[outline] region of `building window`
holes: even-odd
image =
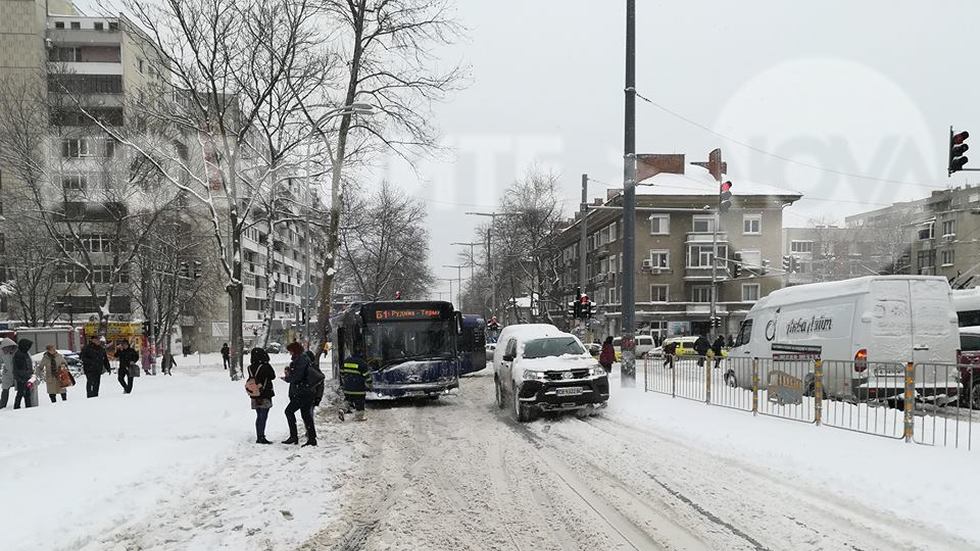
[[[651,285],[650,290],[651,297],[650,300],[652,302],[669,302],[669,285]]]
[[[692,231],[695,233],[709,233],[714,231],[714,216],[707,215],[696,215],[692,217]]]
[[[615,287],[611,287],[608,289],[607,296],[608,300],[606,301],[610,304],[613,304],[617,303],[617,290]]]
[[[118,26],[118,22],[116,22],[112,21],[108,23],[108,27],[110,31],[117,31],[119,27]]]
[[[790,253],[812,253],[813,247],[813,241],[795,240],[791,242]]]
[[[946,220],[942,222],[942,234],[945,238],[945,236],[955,236],[955,220]]]
[[[70,28],[74,30],[79,30],[81,29],[80,22],[71,22],[70,24]]]
[[[934,229],[935,223],[931,222],[923,225],[918,231],[918,240],[926,240],[934,238]]]
[[[655,214],[650,216],[650,235],[669,235],[670,218],[670,214]]]
[[[745,214],[743,217],[743,234],[750,235],[756,235],[761,234],[762,214]]]
[[[78,62],[82,61],[80,48],[76,47],[56,47],[49,50],[48,59],[53,62]]]
[[[942,266],[952,266],[954,263],[954,250],[949,249],[947,250],[942,250],[940,254],[941,256],[941,262]]]
[[[651,268],[670,270],[670,250],[650,250],[650,262]]]
[[[617,231],[617,224],[615,221],[606,228],[608,236],[606,241],[610,243],[613,242],[618,238]]]
[[[754,302],[759,300],[760,296],[760,284],[756,283],[750,284],[742,284],[742,302]]]
[[[65,190],[72,191],[82,191],[86,189],[87,185],[87,180],[86,176],[79,174],[68,174],[62,176],[62,185]]]
[[[55,22],[55,28],[58,29],[64,29],[65,27],[65,26],[64,22],[58,21],[60,22]]]
[[[917,264],[920,269],[925,268],[933,268],[935,264],[935,250],[926,250],[922,251],[917,251]]]
[[[692,302],[699,303],[707,303],[711,302],[712,288],[709,286],[697,286],[692,288]]]
[[[62,154],[63,158],[77,158],[90,156],[89,155],[88,141],[84,139],[67,139],[62,141]]]
[[[104,23],[102,22],[95,22],[94,25],[94,29],[98,31],[100,31],[104,30]]]
[[[714,256],[712,250],[712,245],[690,245],[688,251],[688,268],[711,268]],[[723,258],[727,258],[727,246],[719,246],[717,250],[718,256]]]

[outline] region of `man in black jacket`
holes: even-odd
[[[31,398],[32,393],[29,383],[34,373],[33,364],[29,352],[33,343],[31,340],[22,338],[18,342],[18,348],[13,357],[13,372],[16,388],[16,395],[14,403],[14,409],[19,409],[23,397],[26,409],[32,407]]]
[[[132,348],[127,340],[121,340],[118,345],[116,355],[119,365],[117,372],[117,378],[123,389],[123,392],[127,394],[132,392],[133,388],[133,371],[138,369],[137,363],[139,360],[139,354]]]
[[[82,362],[83,368],[86,378],[86,389],[88,398],[97,397],[99,393],[101,378],[103,372],[107,373],[111,372],[107,355],[98,336],[92,335],[88,343],[82,349],[79,355]]]
[[[309,359],[304,353],[303,347],[297,342],[293,342],[287,348],[292,357],[292,361],[286,370],[283,380],[290,383],[289,392],[289,403],[285,410],[290,436],[283,444],[298,444],[298,431],[296,423],[295,413],[299,410],[305,426],[307,441],[302,446],[317,446],[317,439],[313,416],[313,411],[315,396],[315,387],[320,381],[310,365]]]
[[[711,346],[710,343],[705,334],[701,334],[694,343],[693,347],[698,356],[697,363],[698,367],[703,367],[707,353]]]

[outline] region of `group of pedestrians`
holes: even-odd
[[[320,404],[323,396],[325,377],[319,367],[314,353],[305,350],[300,342],[294,342],[287,346],[291,359],[282,379],[289,384],[289,401],[285,409],[285,414],[289,429],[289,436],[282,444],[292,445],[299,444],[299,437],[296,416],[298,411],[304,424],[306,440],[302,447],[317,446],[317,437],[313,416],[314,408]],[[265,433],[269,411],[272,407],[272,399],[275,394],[273,386],[276,375],[269,362],[270,358],[267,352],[261,348],[252,348],[250,355],[250,361],[247,370],[248,376],[245,387],[251,399],[251,407],[256,413],[256,444],[271,444]]]

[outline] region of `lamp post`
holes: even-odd
[[[453,291],[453,284],[455,280],[451,278],[438,278],[438,280],[443,281],[448,281],[450,286],[449,295],[449,300],[452,301]],[[440,291],[440,295],[442,294]]]
[[[443,265],[444,268],[453,268],[457,269],[457,308],[462,312],[461,291],[461,271],[464,265]]]
[[[487,273],[491,288],[491,315],[497,315],[496,300],[496,287],[492,268],[491,257],[491,231],[495,223],[497,217],[517,216],[518,213],[475,212],[465,212],[466,215],[474,216],[489,217],[491,221],[490,227],[488,227],[486,235],[486,255]]]

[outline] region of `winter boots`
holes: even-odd
[[[317,440],[314,438],[310,438],[312,439],[308,439],[306,443],[305,443],[300,447],[306,447],[310,446],[315,447],[317,446]]]
[[[366,420],[364,411],[363,410],[359,410],[354,412],[354,420],[360,422],[362,422]]]
[[[266,439],[265,436],[261,436],[257,438],[256,443],[257,444],[272,444],[272,442]]]
[[[287,440],[280,442],[283,444],[290,445],[294,445],[299,443],[298,438],[296,435],[291,435]]]

